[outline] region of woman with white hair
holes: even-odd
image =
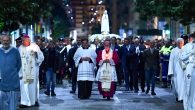
[[[183,38],[178,38],[176,42],[177,45],[178,46],[173,49],[172,50],[170,56],[169,62],[168,75],[171,76],[171,81],[175,96],[176,96],[176,101],[178,102],[183,100],[184,90],[184,75],[181,65],[180,66],[181,62],[180,59],[179,59],[181,55],[183,46],[184,46],[184,42]]]

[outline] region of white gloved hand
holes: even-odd
[[[140,52],[139,47],[136,47],[136,53],[139,54]]]
[[[69,68],[70,73],[71,72],[71,68]]]

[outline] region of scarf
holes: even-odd
[[[100,80],[102,83],[102,87],[103,91],[110,91],[110,88],[112,80],[112,68],[110,64],[111,63],[103,63],[103,65],[101,67],[102,72],[100,76]],[[113,53],[112,49],[109,49],[111,50],[107,53],[104,49],[102,52],[102,60],[103,60],[110,59],[108,60],[112,59]]]
[[[35,55],[33,51],[31,49],[29,54],[28,52],[27,49],[27,47],[21,46],[21,53],[22,67],[22,72],[24,83],[31,83],[35,77],[32,71],[33,67],[34,60],[32,59],[35,59]]]

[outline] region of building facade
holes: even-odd
[[[72,29],[78,30],[77,31],[77,35],[82,37],[83,36],[87,36],[93,34],[92,32],[92,28],[101,22],[101,18],[106,8],[103,2],[104,1],[98,0],[71,0],[69,4],[69,7],[72,7],[66,12],[71,13],[72,13],[71,19],[72,25]]]

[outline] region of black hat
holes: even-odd
[[[73,41],[75,39],[71,37],[70,40],[71,41]]]
[[[62,38],[58,38],[58,41],[64,41],[64,38],[60,37]]]
[[[182,37],[180,38],[187,39],[188,39],[188,35],[184,34],[180,36]]]
[[[193,32],[193,33],[188,36],[194,38],[195,38],[195,32]]]

